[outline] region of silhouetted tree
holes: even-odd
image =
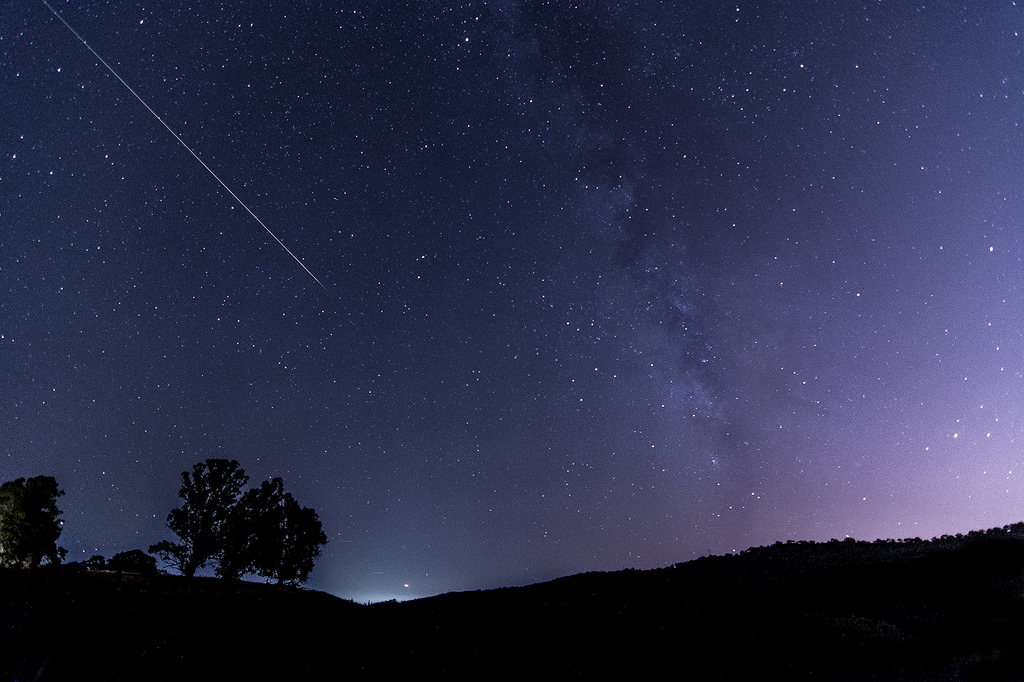
[[[254,573],[281,583],[297,584],[306,581],[322,546],[327,540],[316,512],[312,509],[301,507],[291,494],[284,492],[282,479],[274,478],[246,492],[238,502],[227,525],[226,544],[217,573],[221,577],[238,578],[247,573]]]
[[[114,571],[147,574],[154,574],[158,572],[155,558],[138,549],[122,552],[114,555],[106,564],[106,569]]]
[[[53,477],[39,476],[28,479],[22,478],[4,483],[0,488],[0,565],[11,566],[36,567],[44,561],[53,564],[59,563],[67,551],[55,545],[62,531],[61,513],[56,503],[58,497],[64,494]]]
[[[219,556],[224,549],[225,539],[225,526],[248,478],[236,460],[208,459],[204,463],[194,464],[191,476],[188,471],[182,473],[183,484],[178,494],[184,501],[181,507],[171,511],[168,517],[168,527],[179,537],[179,542],[162,541],[151,546],[149,551],[161,557],[185,576],[192,576],[198,568],[205,566],[208,561]]]
[[[163,540],[154,544],[149,547],[149,553],[163,560],[165,567],[169,567],[174,569],[185,575],[185,571],[188,563],[187,549],[183,543],[175,543],[167,540]]]
[[[106,566],[106,559],[101,555],[94,555],[87,559],[81,562],[83,568],[87,570],[103,570]]]

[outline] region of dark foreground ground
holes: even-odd
[[[67,567],[0,571],[0,680],[239,680],[380,678],[397,674],[427,680],[432,672],[458,678],[522,675],[552,679],[620,675],[635,679],[881,679],[885,680],[1024,679],[1024,526],[1018,526],[932,541],[796,543],[753,549],[736,556],[710,557],[658,570],[583,574],[533,586],[447,595],[403,603],[360,605],[315,592],[211,579],[88,572]]]

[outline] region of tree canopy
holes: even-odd
[[[105,568],[112,571],[145,574],[154,574],[158,572],[156,561],[153,557],[138,549],[120,552],[116,554],[105,564]]]
[[[37,476],[29,479],[21,478],[0,485],[0,565],[9,566],[37,567],[44,561],[53,564],[60,563],[66,551],[56,545],[62,530],[61,512],[57,505],[57,498],[64,494],[52,476]]]
[[[179,538],[178,542],[163,541],[152,546],[149,551],[162,557],[170,565],[188,577],[212,560],[215,564],[215,573],[221,578],[238,579],[250,572],[281,583],[297,584],[306,581],[322,546],[327,540],[316,512],[300,505],[290,493],[285,492],[281,478],[275,478],[240,494],[248,478],[236,461],[207,459],[205,463],[194,465],[191,477],[188,472],[183,473],[183,485],[178,495],[186,502],[168,515],[168,526]]]
[[[181,507],[172,510],[168,516],[168,526],[179,538],[178,543],[163,541],[150,547],[150,552],[160,556],[184,575],[191,576],[223,551],[226,524],[248,478],[237,461],[222,459],[208,459],[193,466],[192,472],[183,472],[179,496],[184,501]]]
[[[282,478],[274,478],[246,492],[237,504],[227,527],[226,543],[218,573],[222,577],[237,578],[246,573],[254,573],[281,583],[297,584],[306,581],[321,547],[327,540],[316,512],[312,509],[301,507],[292,495],[284,491]]]

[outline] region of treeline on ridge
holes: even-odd
[[[301,506],[284,488],[282,478],[274,478],[244,492],[248,477],[236,460],[208,459],[182,474],[182,484],[178,494],[183,503],[168,514],[167,526],[177,537],[177,541],[163,540],[149,547],[149,554],[137,549],[115,554],[109,561],[98,555],[80,563],[84,569],[146,573],[158,571],[156,559],[185,576],[193,576],[198,569],[212,565],[216,576],[233,581],[252,574],[283,584],[298,585],[306,581],[327,539],[315,510]],[[67,550],[56,545],[64,526],[56,499],[64,494],[53,477],[41,476],[10,481],[0,486],[0,566],[29,568],[62,563]]]

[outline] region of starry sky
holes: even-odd
[[[585,571],[650,568],[788,539],[923,537],[1002,525],[1024,519],[1024,270],[1024,11],[1013,2],[489,2],[179,3],[76,0],[51,4],[324,285],[318,285],[40,1],[11,3],[0,17],[0,479],[50,474],[61,484],[68,561],[173,539],[165,524],[185,469],[209,457],[237,459],[255,483],[279,475],[301,504],[317,509],[328,539],[308,586],[366,602],[529,583]]]

